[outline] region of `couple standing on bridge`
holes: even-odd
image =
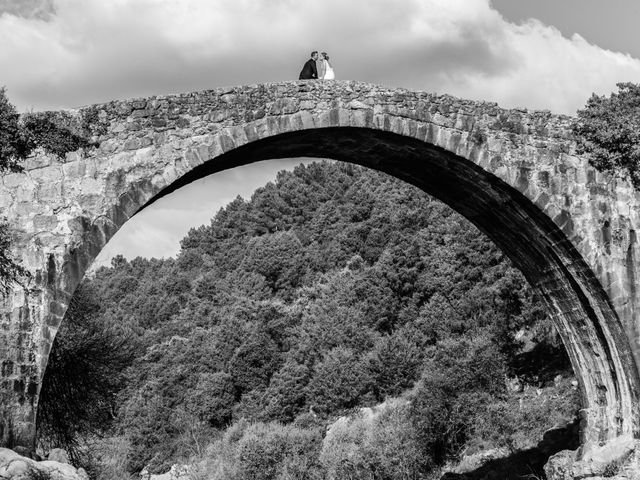
[[[331,80],[335,79],[335,73],[329,61],[329,55],[325,52],[321,52],[322,58],[318,59],[319,58],[317,50],[311,53],[311,58],[305,63],[301,72],[300,71],[299,79],[322,79]]]

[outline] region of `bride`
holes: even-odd
[[[335,74],[333,69],[329,61],[329,57],[326,52],[322,52],[322,67],[321,69],[323,73],[320,78],[323,79],[331,80],[335,79]]]

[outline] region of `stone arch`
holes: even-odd
[[[17,292],[3,308],[11,325],[28,322],[30,345],[18,347],[19,355],[2,377],[10,379],[0,392],[5,401],[3,442],[28,444],[33,437],[39,387],[53,339],[74,291],[95,256],[118,229],[139,210],[174,189],[210,173],[261,160],[302,156],[327,158],[361,164],[392,175],[413,184],[450,205],[486,233],[507,254],[545,301],[567,348],[584,397],[582,442],[594,444],[622,436],[638,436],[638,374],[630,339],[634,333],[619,315],[633,310],[634,298],[621,303],[613,282],[603,287],[602,279],[616,271],[601,254],[600,246],[588,230],[590,216],[566,203],[567,185],[554,185],[553,172],[564,171],[562,179],[574,193],[590,193],[594,182],[567,181],[567,170],[575,176],[596,177],[583,160],[569,155],[572,147],[566,119],[543,113],[504,111],[491,104],[478,104],[413,92],[381,90],[347,83],[329,91],[326,85],[308,87],[304,82],[270,86],[245,87],[229,92],[203,93],[202,104],[209,107],[209,113],[193,115],[193,96],[181,96],[181,113],[173,113],[174,122],[159,135],[153,124],[167,126],[172,110],[171,98],[162,108],[164,98],[133,102],[116,102],[103,107],[111,126],[95,156],[77,156],[57,167],[64,177],[66,169],[79,187],[64,199],[72,214],[62,219],[52,216],[51,225],[62,230],[63,244],[34,245],[34,235],[25,234],[19,248],[34,273],[35,283],[30,292]],[[26,374],[16,374],[16,365],[31,367]],[[152,136],[135,135],[141,128]],[[149,111],[160,110],[162,117]],[[258,91],[258,100],[250,99]]]

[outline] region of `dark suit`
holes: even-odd
[[[304,65],[302,70],[300,73],[299,79],[318,79],[316,61],[310,58]]]

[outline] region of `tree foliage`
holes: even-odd
[[[598,170],[616,173],[619,172],[628,174],[634,186],[640,188],[640,85],[632,83],[618,83],[618,93],[613,93],[608,97],[593,94],[588,100],[584,109],[578,110],[578,122],[573,126],[579,140],[579,153],[588,153],[590,161]]]
[[[18,172],[22,171],[21,163],[31,152],[35,146],[30,137],[27,130],[23,128],[19,121],[19,116],[15,108],[9,101],[7,97],[5,88],[0,88],[0,172]]]
[[[46,152],[63,158],[66,153],[92,146],[91,137],[104,132],[104,126],[99,119],[96,110],[88,109],[77,118],[66,112],[33,112],[25,114],[22,119],[6,96],[6,91],[4,87],[0,89],[0,172],[10,171],[19,173],[23,169],[21,162],[27,158],[35,148],[40,147]]]
[[[11,242],[11,230],[9,224],[5,222],[0,222],[0,291],[4,292],[8,292],[11,286],[15,283],[19,283],[29,273],[18,263],[17,263],[11,254],[10,250]]]
[[[33,151],[34,145],[25,129],[20,125],[19,116],[15,108],[7,99],[5,88],[0,88],[0,173],[22,171],[21,162]],[[0,289],[6,292],[14,282],[18,281],[27,273],[12,257],[10,252],[11,236],[10,226],[5,222],[0,222]]]
[[[77,122],[68,112],[39,112],[26,114],[22,124],[23,130],[27,132],[31,144],[42,148],[47,152],[63,159],[66,153],[75,151],[81,148],[87,148],[93,145],[86,135],[86,132],[81,132],[79,126],[75,125]]]
[[[190,230],[176,259],[113,259],[111,267],[98,270],[88,286],[100,300],[99,317],[126,326],[137,348],[116,398],[117,412],[113,427],[127,441],[127,468],[133,473],[147,465],[159,472],[188,452],[202,451],[201,438],[212,437],[224,469],[271,478],[313,478],[296,469],[299,463],[318,473],[320,442],[314,435],[337,418],[397,396],[407,397],[403,407],[371,427],[368,445],[402,460],[401,442],[412,441],[410,468],[428,469],[457,455],[466,443],[478,435],[475,425],[488,425],[486,410],[492,405],[508,405],[504,376],[522,368],[522,346],[515,333],[548,331],[548,320],[523,278],[488,239],[457,214],[415,188],[380,173],[346,164],[321,162],[280,173],[275,181],[256,191],[250,200],[237,199],[217,213],[209,225]],[[365,452],[352,478],[376,478],[373,472],[398,472],[400,468],[370,449]],[[290,438],[312,436],[316,459],[291,449]],[[484,428],[482,438],[495,438]],[[384,438],[398,435],[386,446]]]
[[[426,478],[434,466],[432,457],[423,454],[420,444],[420,440],[410,415],[410,404],[405,400],[393,400],[382,405],[374,410],[366,410],[348,418],[343,418],[331,425],[323,441],[319,459],[327,478],[336,479],[393,479],[412,480],[420,478]]]

